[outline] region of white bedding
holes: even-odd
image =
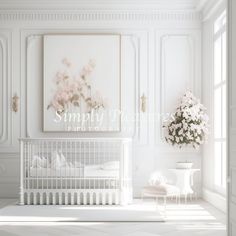
[[[51,155],[51,159],[50,161],[46,158],[42,156],[33,155],[30,169],[30,176],[33,177],[119,177],[119,161],[108,161],[103,163],[99,165],[82,165],[80,162],[76,161],[72,163],[67,161],[66,158],[62,152],[53,151]]]
[[[84,168],[80,167],[79,168],[73,167],[68,168],[62,167],[58,169],[48,168],[39,168],[31,167],[30,170],[30,176],[33,177],[74,177],[72,176],[79,177],[119,177],[119,170],[117,169],[101,169],[101,165],[86,165],[88,166],[84,166]]]
[[[61,167],[60,169],[46,168],[39,168],[31,167],[30,170],[30,176],[33,177],[61,177],[73,177],[71,176],[79,177],[83,176],[83,168],[65,168]]]
[[[84,171],[84,176],[87,177],[119,177],[119,169],[101,169],[101,166],[99,165],[87,165],[89,166],[85,166]]]

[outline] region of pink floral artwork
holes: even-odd
[[[48,132],[86,131],[120,131],[121,125],[121,101],[120,97],[121,93],[121,64],[120,43],[121,39],[120,35],[97,35],[88,34],[72,35],[43,35],[43,131]]]
[[[89,60],[88,64],[83,67],[78,75],[69,72],[72,65],[72,63],[68,58],[63,58],[61,63],[65,66],[65,70],[63,72],[59,71],[56,72],[54,81],[56,86],[55,85],[55,90],[50,102],[47,107],[47,109],[54,109],[56,112],[61,113],[65,112],[68,108],[72,106],[76,107],[80,107],[83,102],[86,107],[86,112],[91,112],[92,109],[96,110],[104,108],[108,105],[107,100],[103,98],[102,94],[97,90],[96,88],[94,94],[90,84],[89,75],[93,72],[96,66],[95,60]]]

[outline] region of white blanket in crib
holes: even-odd
[[[39,168],[31,167],[30,170],[30,176],[33,177],[69,177],[75,176],[73,177],[79,177],[83,176],[83,168],[69,168],[61,167],[60,169],[46,168]]]
[[[117,169],[101,169],[100,165],[86,165],[88,166],[80,167],[81,168],[72,167],[68,168],[62,167],[60,169],[46,168],[37,168],[31,167],[30,170],[30,176],[33,177],[82,177],[115,177],[115,178],[119,177],[119,170]]]
[[[108,161],[99,165],[83,165],[79,162],[75,161],[76,162],[68,162],[63,154],[53,150],[51,157],[51,162],[46,158],[42,156],[42,157],[35,155],[33,156],[30,169],[30,176],[33,177],[89,177],[119,177],[119,161]]]

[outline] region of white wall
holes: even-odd
[[[225,194],[219,192],[216,188],[214,183],[215,181],[214,156],[213,152],[214,148],[213,138],[213,119],[214,115],[213,111],[214,103],[213,84],[214,74],[214,43],[213,45],[214,39],[214,22],[217,18],[223,11],[226,7],[225,1],[218,0],[214,2],[211,0],[212,4],[210,8],[208,5],[209,10],[204,12],[206,14],[202,16],[204,20],[202,24],[202,96],[203,102],[207,109],[210,120],[210,133],[208,138],[208,142],[204,145],[203,152],[202,164],[203,182],[203,198],[217,207],[223,211],[226,211],[226,203]]]
[[[0,125],[0,197],[17,197],[19,185],[19,160],[18,137],[75,136],[133,136],[135,149],[133,159],[134,188],[135,196],[139,196],[140,188],[146,184],[148,177],[152,171],[159,169],[166,173],[174,181],[174,177],[167,170],[175,166],[176,161],[187,160],[193,161],[194,167],[201,168],[201,150],[176,150],[163,142],[162,125],[159,119],[159,114],[173,111],[180,97],[188,87],[192,89],[197,96],[201,97],[201,14],[193,10],[189,3],[184,4],[178,5],[178,1],[174,1],[166,7],[166,1],[157,1],[158,5],[148,4],[120,4],[118,0],[113,4],[104,4],[98,5],[92,1],[79,5],[79,1],[66,1],[62,4],[57,5],[57,10],[53,9],[53,1],[44,1],[37,6],[28,1],[21,4],[16,1],[0,1],[0,52],[0,66],[2,73],[0,73],[0,105],[1,120]],[[140,120],[134,123],[130,133],[123,130],[120,134],[98,133],[83,134],[47,133],[42,133],[42,35],[57,33],[61,34],[80,33],[109,33],[120,33],[122,37],[122,108],[137,113]],[[11,98],[16,93],[20,98],[20,108],[18,113],[11,112]],[[147,97],[147,113],[142,113],[140,107],[140,98],[144,92]],[[201,174],[198,174],[195,179],[197,192],[201,195]]]

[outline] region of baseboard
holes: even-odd
[[[202,196],[204,200],[208,202],[217,208],[225,213],[226,213],[227,206],[226,202],[226,198],[223,196],[217,193],[205,188],[203,188],[202,192]]]

